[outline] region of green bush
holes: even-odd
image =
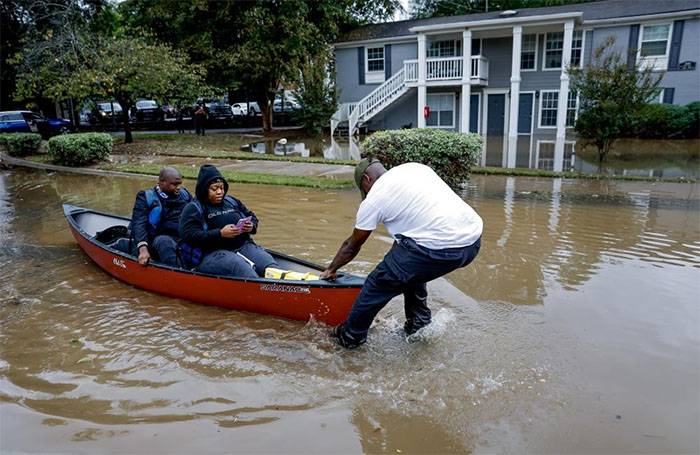
[[[19,157],[33,154],[37,152],[41,143],[42,138],[40,134],[34,133],[4,133],[0,135],[0,143],[7,151],[10,155]]]
[[[379,159],[388,169],[407,162],[417,162],[430,166],[447,184],[456,189],[469,178],[471,166],[477,164],[482,148],[482,138],[476,134],[467,134],[443,131],[436,129],[422,128],[424,129],[412,129],[385,131],[376,132],[362,143],[362,157],[373,157]]]
[[[667,104],[650,104],[643,107],[633,119],[633,125],[632,130],[635,136],[644,139],[665,139],[698,138],[698,123],[700,120],[700,103],[696,102],[683,106]]]
[[[112,152],[113,140],[109,134],[103,133],[83,133],[81,134],[72,134],[57,136],[50,139],[48,143],[48,154],[55,163],[68,166],[81,166],[105,159]]]

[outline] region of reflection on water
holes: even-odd
[[[360,150],[359,146],[360,142],[357,138],[347,138],[341,139],[333,137],[312,137],[314,138],[278,139],[272,139],[250,143],[242,146],[241,150],[264,154],[272,154],[280,156],[322,157],[329,160],[360,160]]]
[[[0,347],[0,436],[3,452],[148,452],[152,453],[263,452],[375,453],[556,452],[698,452],[700,241],[700,197],[698,185],[475,176],[462,195],[483,216],[486,225],[480,255],[474,264],[428,285],[435,323],[415,341],[408,344],[401,335],[403,308],[395,301],[380,313],[365,347],[348,353],[326,339],[326,327],[313,321],[307,324],[193,304],[140,291],[115,280],[98,269],[77,247],[62,217],[61,202],[128,215],[136,192],[151,183],[149,179],[103,178],[15,170],[0,173]],[[354,189],[335,191],[233,184],[230,188],[261,218],[259,244],[319,263],[328,263],[351,229],[359,196]],[[367,274],[389,248],[387,233],[376,232],[347,270]]]
[[[700,141],[695,140],[673,141],[649,140],[620,140],[607,162],[600,166],[594,157],[584,157],[580,156],[582,146],[574,141],[565,141],[563,167],[565,171],[575,171],[584,173],[662,178],[700,178]],[[245,144],[242,150],[258,153],[266,153],[281,156],[322,157],[326,159],[346,159],[359,160],[361,140],[357,138],[313,137],[312,138],[272,139]],[[517,166],[535,169],[553,170],[555,141],[542,137],[533,137],[531,141],[519,145],[518,152]],[[623,161],[615,161],[615,154],[625,154],[639,157]],[[502,159],[481,161],[499,166]],[[489,151],[485,150],[485,158],[489,156]]]

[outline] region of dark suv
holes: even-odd
[[[159,104],[153,100],[138,100],[132,108],[130,112],[130,119],[132,123],[161,123],[164,119],[164,114]]]
[[[99,124],[103,125],[112,123],[113,121],[119,123],[122,121],[122,115],[123,111],[121,105],[117,102],[98,102],[95,107],[91,112],[89,116],[89,124],[94,125]]]
[[[216,98],[201,98],[197,100],[197,105],[204,104],[208,112],[208,120],[226,123],[230,123],[233,117],[233,114],[230,106],[224,99]]]

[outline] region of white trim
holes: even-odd
[[[335,43],[332,45],[337,49],[354,48],[362,46],[368,46],[373,47],[386,44],[408,44],[416,42],[416,35],[404,35],[404,36],[381,38],[365,40],[341,42]]]
[[[551,33],[562,33],[562,50],[561,48],[562,56],[562,63],[564,60],[564,31],[563,30],[559,31],[553,31],[544,33],[545,37],[543,44],[542,70],[543,71],[561,71],[561,62],[559,66],[551,68],[546,68],[547,54],[547,36]]]
[[[607,24],[631,24],[646,20],[650,18],[657,20],[681,17],[695,17],[700,15],[700,9],[696,10],[678,11],[674,12],[651,14],[646,15],[630,16],[604,19],[588,20],[583,21],[582,23],[587,26],[591,26]]]
[[[536,143],[535,153],[535,157],[534,162],[530,163],[533,165],[532,169],[540,169],[538,166],[539,163],[540,147],[541,144],[552,144],[556,147],[556,141],[550,140],[537,140]],[[575,147],[576,141],[564,140],[564,154],[566,150],[566,145],[571,144],[571,148],[570,163],[572,170],[574,166],[575,154]]]
[[[643,23],[640,27],[637,46],[636,59],[636,63],[644,68],[647,65],[651,65],[654,71],[663,71],[667,70],[670,51],[673,28],[673,22],[663,21],[653,21],[655,22]],[[641,51],[643,40],[644,28],[647,27],[659,26],[660,25],[668,25],[669,28],[666,40],[666,48],[664,56],[659,56],[641,57]]]
[[[537,72],[538,70],[538,53],[539,55],[538,48],[539,38],[540,34],[534,33],[523,33],[522,37],[533,35],[535,36],[535,54],[534,67],[531,69],[525,69],[521,68],[519,72]],[[522,65],[522,46],[521,48],[521,67]]]
[[[557,93],[557,103],[558,101],[558,96],[559,90],[540,90],[540,94],[538,104],[538,120],[537,124],[539,129],[557,129],[556,124],[551,126],[543,126],[541,122],[542,120],[542,104],[544,97],[544,93]],[[548,109],[551,110],[551,108]]]
[[[365,63],[364,61],[365,69],[365,84],[379,84],[384,82],[385,78],[386,58],[384,46],[373,46],[364,48],[365,52],[364,51]],[[382,70],[369,71],[369,64],[368,53],[369,49],[382,49]],[[372,59],[375,60],[380,60],[378,59]]]
[[[426,128],[441,129],[455,129],[457,112],[456,113],[455,96],[455,92],[431,92],[426,94],[426,106],[429,106],[429,97],[433,96],[437,96],[450,95],[452,99],[452,125],[440,125],[440,119],[438,113],[438,125],[427,125],[428,118],[425,119],[426,124]],[[440,111],[436,111],[437,113],[442,112]]]
[[[527,23],[541,21],[556,21],[566,19],[576,19],[584,17],[582,12],[570,12],[564,13],[545,15],[518,17],[503,19],[491,19],[476,21],[467,21],[452,23],[444,23],[432,25],[411,27],[409,31],[414,33],[421,32],[429,32],[434,31],[444,33],[449,31],[460,30],[466,27],[472,28],[477,27],[481,27],[496,26],[496,28],[507,27],[521,23]]]

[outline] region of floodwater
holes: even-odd
[[[463,195],[485,219],[482,251],[475,263],[428,285],[435,320],[417,341],[408,343],[402,335],[402,304],[395,300],[381,312],[370,333],[368,345],[348,352],[327,341],[325,326],[203,306],[150,294],[116,281],[97,268],[75,244],[62,217],[61,202],[128,215],[136,191],[150,184],[150,179],[102,178],[16,170],[0,173],[0,452],[124,453],[697,453],[700,398],[700,189],[698,185],[474,176]],[[350,232],[359,198],[356,189],[333,191],[235,184],[231,188],[260,218],[259,244],[325,264]],[[378,230],[347,270],[367,274],[390,246],[386,233]]]
[[[682,178],[700,179],[700,140],[647,140],[625,139],[617,141],[608,161],[601,166],[593,154],[581,155],[578,151],[584,147],[575,141],[567,142],[565,147],[564,170],[585,173],[663,178]],[[361,152],[360,140],[352,138],[318,137],[299,137],[281,141],[277,139],[258,140],[242,145],[241,150],[264,154],[273,154],[279,156],[323,157],[329,159],[359,160]],[[527,150],[519,150],[516,166],[535,169],[552,170],[554,161],[554,141],[535,137]],[[483,164],[497,165],[486,150],[486,158]],[[615,159],[616,154],[626,155],[626,160]],[[631,160],[630,156],[637,157]]]

